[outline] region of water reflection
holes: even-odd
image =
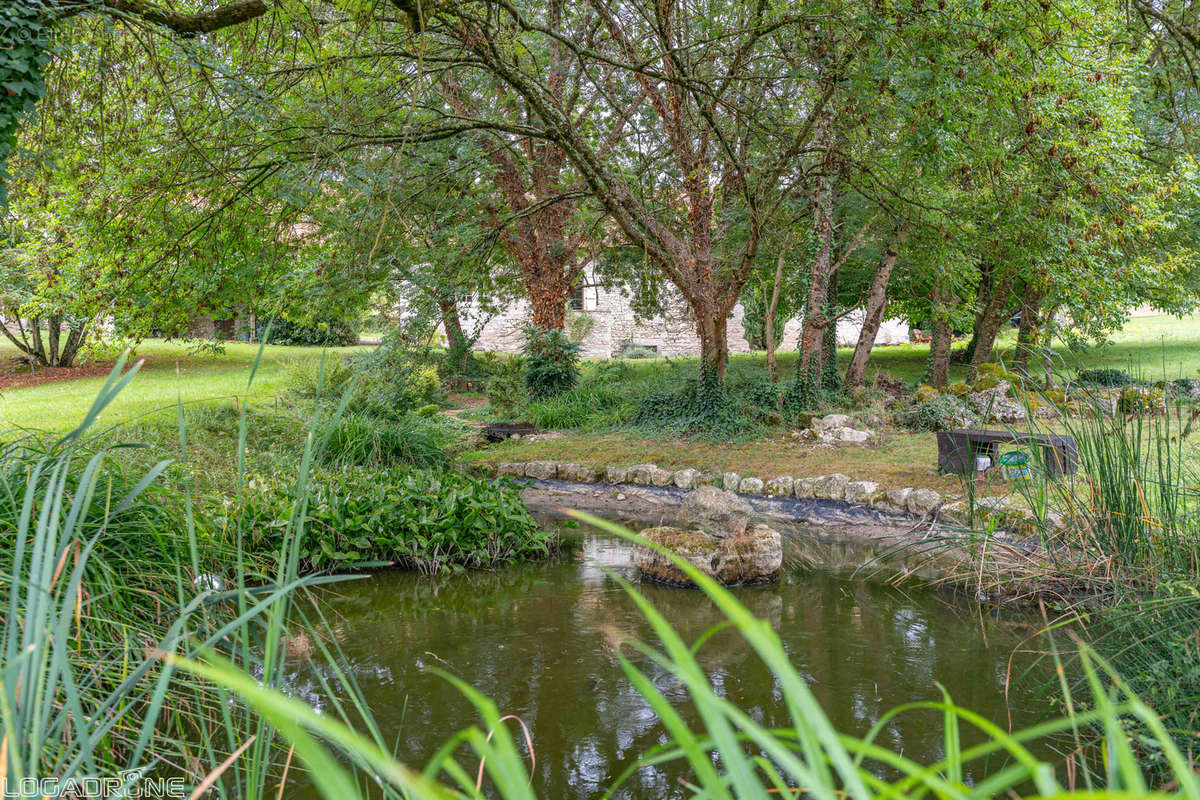
[[[651,632],[634,605],[608,573],[636,580],[626,544],[605,538],[582,535],[563,556],[546,563],[431,579],[399,571],[344,585],[322,607],[386,739],[396,742],[400,759],[422,765],[438,745],[456,731],[478,721],[473,708],[451,686],[422,668],[434,664],[463,677],[496,702],[502,714],[518,714],[532,732],[538,759],[533,782],[539,797],[592,798],[630,763],[664,738],[654,713],[622,674],[615,655],[630,637],[652,642]],[[981,616],[925,594],[910,596],[889,588],[820,574],[791,573],[775,586],[741,588],[737,595],[752,612],[769,621],[838,729],[863,734],[884,711],[906,701],[940,698],[935,682],[945,685],[956,701],[1005,725],[1004,668],[1019,633],[1012,624]],[[755,719],[766,725],[787,724],[778,686],[735,631],[721,631],[701,649],[698,658],[719,694],[734,699]],[[640,590],[692,642],[722,618],[700,592],[643,584]],[[889,724],[880,741],[912,758],[928,761],[941,755],[940,715],[905,716]],[[637,798],[679,797],[678,773],[669,770],[641,773],[623,796]],[[633,659],[686,716],[686,695],[675,678],[640,656]],[[299,667],[295,678],[311,688],[317,684]],[[1026,697],[1013,699],[1019,720]]]

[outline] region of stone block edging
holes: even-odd
[[[495,476],[576,482],[671,487],[689,490],[701,485],[712,485],[729,491],[765,497],[836,500],[871,507],[885,512],[924,520],[933,517],[952,525],[965,525],[968,521],[968,506],[963,500],[925,488],[906,487],[887,489],[872,481],[855,479],[839,473],[817,476],[781,476],[766,480],[756,477],[744,477],[735,472],[704,472],[691,468],[669,471],[652,464],[592,467],[578,464],[547,461],[530,461],[480,465],[481,469]],[[975,502],[975,518],[980,524],[992,517],[1000,517],[1008,528],[1032,533],[1036,522],[1027,510],[1012,507],[1006,497],[982,497]],[[1064,527],[1061,518],[1051,517],[1048,521],[1055,527]]]

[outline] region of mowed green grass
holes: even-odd
[[[1079,369],[1105,367],[1125,369],[1145,380],[1172,379],[1182,377],[1200,377],[1200,313],[1181,318],[1162,315],[1134,318],[1106,344],[1075,353],[1060,342],[1054,343],[1053,370],[1062,378],[1071,378]],[[924,374],[929,351],[928,344],[908,344],[896,346],[878,346],[873,349],[867,372],[868,379],[881,372],[912,383]],[[675,365],[697,363],[696,358],[659,358],[630,361],[635,376],[648,375],[668,361]],[[1012,360],[1016,331],[1007,327],[1001,333],[997,346],[1001,359]],[[778,353],[781,376],[785,379],[794,376],[796,352]],[[740,366],[760,366],[765,369],[765,355],[760,353],[734,355],[731,360]],[[951,364],[951,381],[965,378],[968,369],[963,365]],[[850,359],[853,348],[839,348],[839,360],[843,369]],[[965,347],[965,342],[957,342],[954,349]]]
[[[287,365],[301,359],[319,359],[320,348],[267,346],[252,385],[246,388],[251,368],[260,348],[255,344],[229,343],[221,355],[192,355],[184,343],[150,340],[140,345],[133,360],[143,358],[147,361],[138,375],[106,412],[101,422],[112,424],[173,408],[179,399],[186,404],[229,402],[238,397],[253,403],[270,403],[287,385]],[[1183,318],[1160,316],[1135,318],[1105,346],[1074,354],[1059,346],[1055,360],[1057,370],[1066,377],[1087,366],[1126,368],[1147,379],[1200,376],[1200,314]],[[81,418],[104,381],[103,376],[5,390],[0,396],[0,429],[24,428],[65,431]],[[927,345],[910,345],[875,348],[867,376],[880,371],[910,382],[922,375],[928,353]],[[662,370],[667,359],[648,359],[628,362],[635,376],[649,375]],[[734,356],[737,368],[766,367],[763,353]],[[794,374],[795,352],[780,353],[780,372],[785,379]],[[14,347],[0,347],[0,363],[8,363],[17,355]],[[668,359],[682,374],[696,359]],[[1006,330],[1000,351],[1011,353],[1012,331]],[[338,357],[363,348],[345,348],[326,351]],[[965,368],[957,365],[952,370],[953,380],[965,376]],[[851,350],[843,347],[838,356],[845,362]]]
[[[320,348],[266,346],[252,384],[247,385],[260,345],[245,343],[227,343],[223,355],[193,355],[186,344],[175,341],[148,340],[139,346],[130,363],[145,359],[140,371],[100,419],[101,424],[114,424],[173,409],[180,400],[187,405],[207,403],[232,403],[235,398],[252,403],[271,403],[286,386],[288,365],[302,359],[320,359],[322,352]],[[67,431],[82,418],[106,379],[101,377],[66,380],[5,390],[0,395],[0,431],[14,428]],[[9,346],[0,349],[0,362],[8,368],[17,352]],[[328,357],[339,357],[359,348],[328,349]]]

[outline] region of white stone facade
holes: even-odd
[[[618,357],[626,348],[636,346],[649,348],[664,356],[700,355],[700,341],[686,303],[677,294],[664,303],[668,310],[664,315],[650,320],[639,320],[634,313],[628,293],[620,289],[594,285],[583,289],[583,310],[567,310],[567,334],[581,345],[581,356],[591,358]],[[532,317],[528,301],[521,299],[490,319],[484,326],[474,349],[510,353],[520,352],[523,344],[523,331]],[[751,352],[743,327],[743,307],[739,304],[734,307],[728,322],[727,336],[730,353]],[[876,339],[876,345],[905,343],[909,341],[909,326],[900,320],[888,319],[882,324]],[[837,327],[838,345],[856,344],[861,328],[862,312],[856,311],[839,320]],[[792,319],[785,326],[779,351],[798,349],[801,328],[800,320]]]

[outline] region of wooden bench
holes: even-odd
[[[1041,451],[1047,473],[1053,476],[1075,473],[1078,465],[1078,451],[1076,442],[1072,436],[1052,434],[1035,434],[973,429],[956,429],[937,433],[939,469],[948,473],[968,474],[974,471],[975,456],[985,455],[990,458],[993,465],[998,464],[999,444],[1006,443],[1036,445]]]

